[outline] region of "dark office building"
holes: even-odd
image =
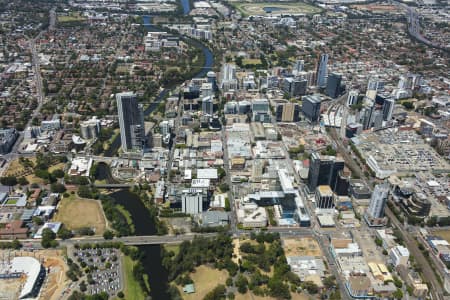
[[[190,87],[186,87],[183,91],[183,98],[186,99],[194,99],[199,97],[200,95],[200,90],[198,87],[194,86],[188,86]]]
[[[302,112],[307,120],[308,120],[312,123],[314,123],[318,121],[320,117],[320,113],[321,101],[320,97],[317,95],[308,95],[303,97],[302,98]]]
[[[139,104],[135,94],[130,92],[116,94],[117,105],[120,129],[122,149],[126,152],[133,150],[142,150],[144,146],[145,142],[144,117],[142,104]]]
[[[308,81],[300,78],[296,78],[288,77],[283,80],[283,85],[282,87],[284,92],[288,94],[290,97],[294,97],[301,96],[306,94],[307,87]]]
[[[349,173],[347,173],[343,170],[342,170],[338,172],[338,175],[336,179],[336,182],[334,190],[337,195],[340,196],[347,196],[349,193]]]
[[[317,186],[322,185],[327,185],[331,187],[333,191],[336,191],[337,185],[337,178],[340,171],[344,169],[344,161],[340,159],[333,156],[322,156],[317,153],[313,153],[311,157],[308,178],[308,182],[307,186],[310,193],[314,193]]]
[[[342,74],[336,73],[331,73],[328,77],[326,85],[326,93],[329,97],[334,98],[336,98],[341,94],[342,90],[341,81],[342,83]]]
[[[281,103],[283,104],[278,104],[276,108],[276,118],[277,122],[298,122],[300,119],[300,105],[299,105],[295,103]]]

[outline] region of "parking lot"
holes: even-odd
[[[81,280],[80,282],[84,280],[87,287],[86,293],[91,295],[100,293],[101,292],[105,292],[112,296],[117,294],[123,287],[123,282],[120,263],[120,250],[112,248],[108,248],[106,249],[78,249],[74,251],[74,255],[82,268],[89,268],[90,272],[87,274],[86,278]]]

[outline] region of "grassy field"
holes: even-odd
[[[231,2],[232,5],[245,16],[256,15],[266,15],[271,13],[265,13],[264,8],[266,7],[277,8],[271,14],[314,14],[321,13],[322,9],[303,2],[260,2],[256,3],[246,2]]]
[[[24,168],[23,164],[20,163],[18,159],[12,161],[5,172],[5,176],[25,177],[28,181],[31,185],[31,183],[44,184],[44,180],[34,175],[34,171],[33,168]],[[50,173],[57,169],[59,169],[63,170],[65,165],[64,163],[59,163],[49,167],[48,170]],[[30,158],[29,160],[31,161],[34,166],[36,163],[36,158]]]
[[[242,63],[244,66],[247,65],[257,65],[262,63],[260,59],[252,59],[246,58],[244,59],[243,59]]]
[[[266,296],[268,297],[256,296],[249,291],[245,294],[235,293],[235,300],[275,300],[277,299],[272,297]],[[302,300],[317,299],[317,298],[303,294],[291,293],[291,299],[294,300]]]
[[[20,177],[34,172],[32,168],[24,168],[24,167],[19,161],[19,159],[15,159],[9,164],[8,168],[5,172],[4,176],[13,176]],[[29,160],[31,161],[33,165],[37,162],[35,158],[30,158]]]
[[[450,230],[434,230],[436,231],[432,231],[432,234],[440,237],[444,239],[448,242],[450,243]]]
[[[88,227],[95,228],[95,235],[102,235],[104,232],[106,227],[106,223],[100,202],[95,200],[81,199],[74,195],[72,195],[68,198],[63,198],[59,204],[57,214],[56,212],[55,220],[63,223],[68,228],[72,230],[78,229],[82,227]]]
[[[70,22],[81,22],[86,20],[86,17],[81,16],[78,14],[70,14],[72,15],[64,16],[59,16],[57,17],[57,21],[61,23]]]
[[[49,167],[48,170],[50,173],[58,169],[63,170],[64,170],[64,168],[65,164],[63,163],[59,163],[55,165]]]
[[[124,261],[124,267],[123,265],[124,270],[125,282],[125,290],[124,288],[125,299],[144,299],[144,292],[138,282],[134,279],[133,272],[133,268],[135,264],[135,262],[128,256],[124,256],[123,263]]]
[[[195,293],[191,294],[184,294],[181,286],[178,287],[182,295],[184,300],[192,300],[203,299],[207,293],[214,289],[218,284],[224,284],[228,276],[228,272],[224,270],[220,271],[203,265],[196,268],[195,272],[190,274],[190,276],[194,282],[195,286]]]

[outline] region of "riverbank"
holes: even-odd
[[[143,269],[142,271],[146,276],[150,290],[150,296],[154,299],[170,299],[168,292],[168,278],[166,269],[162,266],[161,247],[160,245],[145,245],[143,246],[138,246],[139,254],[139,261]],[[120,205],[128,212],[132,222],[134,225],[134,234],[139,235],[153,235],[157,234],[157,229],[155,225],[156,220],[156,216],[150,212],[138,195],[128,190],[120,190],[109,195],[113,200],[116,205]]]
[[[128,256],[122,256],[123,262],[122,267],[123,265],[124,283],[124,291],[125,299],[144,299],[146,294],[144,290],[142,289],[140,285],[134,277],[133,272],[134,267],[137,265],[137,261],[132,260],[132,258]]]

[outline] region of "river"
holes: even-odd
[[[154,300],[165,299],[170,299],[168,292],[168,275],[167,271],[161,264],[161,245],[144,245],[138,247],[140,251],[144,255],[141,262],[147,275],[148,275],[150,288],[150,295]],[[109,195],[114,198],[116,203],[122,205],[130,213],[135,229],[135,235],[156,235],[157,231],[149,212],[137,195],[127,190],[122,190]]]
[[[188,0],[180,0],[181,2],[181,4],[183,9],[183,13],[184,15],[188,15],[190,11],[190,1]]]
[[[200,42],[191,38],[190,40],[196,47],[201,49],[205,59],[204,65],[202,69],[196,74],[195,74],[194,78],[198,78],[205,77],[208,71],[211,70],[214,65],[214,56],[210,49]],[[152,103],[145,109],[144,114],[146,116],[150,115],[158,106],[162,99],[164,99],[169,92],[170,92],[171,88],[164,88],[158,95]],[[104,155],[108,157],[112,157],[116,155],[118,150],[121,145],[120,134],[113,141],[108,149]],[[148,32],[154,31],[158,31],[160,30],[151,23],[151,16],[145,15],[147,16],[143,16],[143,24]],[[181,0],[184,11],[187,7],[189,10],[189,0]]]
[[[141,261],[145,271],[148,276],[151,290],[150,295],[152,299],[159,300],[171,299],[167,291],[168,287],[168,276],[167,271],[161,264],[161,245],[146,245],[137,247],[144,255]],[[157,232],[155,225],[147,209],[141,201],[138,196],[127,190],[121,190],[110,195],[110,196],[115,199],[116,203],[122,205],[130,213],[135,229],[135,235],[155,235]],[[205,62],[203,67],[194,77],[196,78],[205,77],[208,71],[211,70],[214,64],[214,57],[210,49],[200,42],[192,39],[190,39],[195,46],[201,49],[205,58]],[[150,114],[157,108],[159,104],[171,90],[173,88],[164,88],[155,99],[146,109],[144,113],[146,116]],[[121,144],[120,139],[120,134],[113,141],[109,149],[105,152],[105,156],[111,157],[115,156]],[[160,30],[151,23],[151,16],[144,16],[143,21],[144,25],[148,31],[156,31]],[[112,179],[107,172],[106,166],[99,166],[99,177],[109,180]],[[188,14],[190,10],[189,0],[181,0],[184,14]]]

